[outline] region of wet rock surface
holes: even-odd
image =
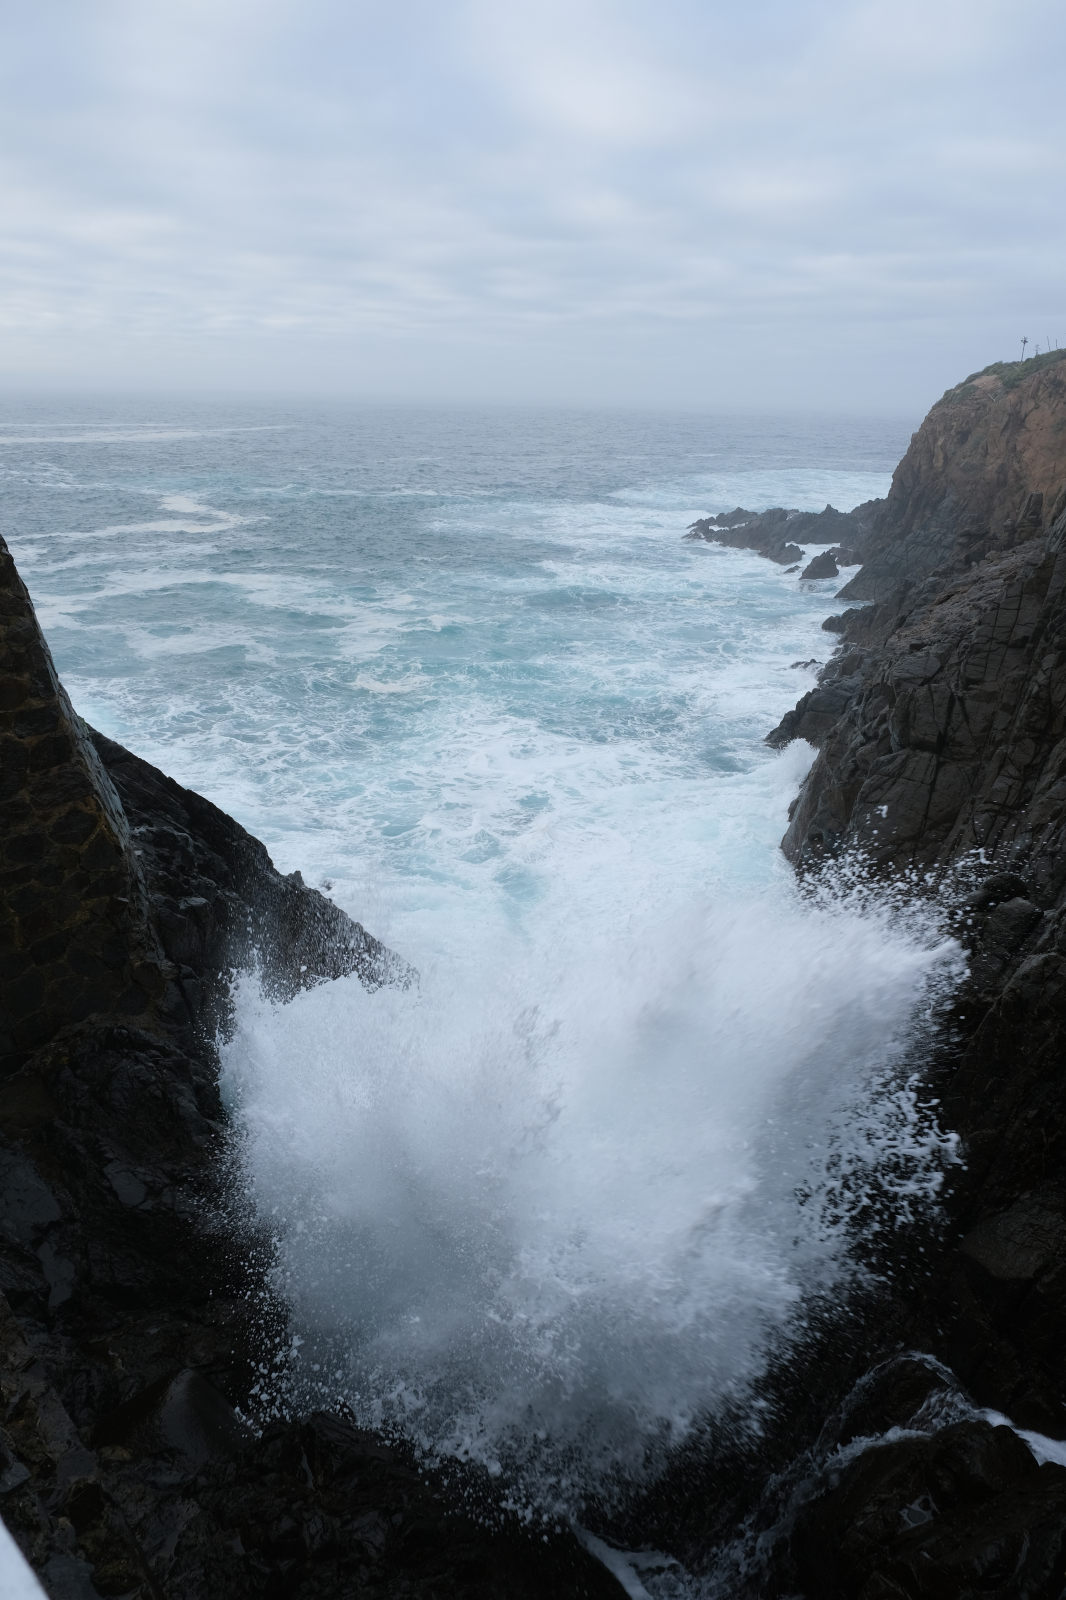
[[[226,1019],[230,975],[253,964],[265,989],[276,1000],[288,1000],[301,988],[355,973],[368,988],[414,982],[414,971],[319,892],[305,885],[299,871],[283,877],[274,868],[264,846],[216,806],[97,732],[87,731],[127,818],[131,843],[149,891],[152,921],[165,955],[178,971],[189,1020],[202,1031],[215,1029]]]
[[[215,1036],[227,1023],[232,973],[254,963],[269,994],[282,1001],[312,984],[352,974],[369,987],[415,982],[412,970],[322,895],[274,869],[264,847],[217,808],[81,723],[60,686],[25,590],[0,544],[0,1018],[0,1513],[54,1600],[219,1600],[247,1596],[323,1600],[352,1596],[618,1596],[618,1584],[569,1532],[523,1528],[499,1514],[486,1484],[466,1485],[486,1514],[475,1521],[455,1485],[423,1476],[409,1457],[331,1416],[274,1424],[261,1436],[244,1413],[259,1373],[284,1335],[284,1316],[263,1289],[270,1248],[240,1213],[227,1177],[227,1118],[219,1096]]]
[[[824,551],[807,564],[801,574],[801,581],[817,581],[839,577],[839,572],[837,558],[839,551]]]
[[[850,1597],[970,1597],[1058,1597],[1066,1576],[1066,1467],[1037,1464],[1029,1450],[1011,1429],[977,1421],[947,1426],[929,1437],[890,1439],[874,1445],[831,1471],[826,1491],[799,1512],[791,1533],[791,1556],[807,1590],[829,1600]]]

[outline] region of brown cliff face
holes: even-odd
[[[919,582],[947,563],[968,567],[991,551],[1010,548],[1047,528],[1061,511],[1066,497],[1066,354],[1063,350],[1023,363],[994,366],[951,389],[930,411],[895,472],[889,493],[875,517],[863,569],[841,592],[847,598],[882,601],[902,584]]]

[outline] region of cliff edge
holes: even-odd
[[[971,567],[991,553],[1010,549],[1049,527],[1066,507],[1066,351],[1055,351],[1020,363],[996,363],[951,389],[930,410],[895,472],[888,495],[869,518],[863,569],[841,592],[845,598],[880,602],[898,595],[902,585],[916,586],[940,570]]]

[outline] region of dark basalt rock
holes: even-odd
[[[830,729],[804,734],[822,746],[819,759],[800,797],[783,847],[791,859],[802,862],[845,842],[866,850],[874,860],[895,866],[945,864],[979,848],[1006,868],[1016,859],[1031,860],[1035,886],[1052,892],[1060,884],[1058,795],[1066,779],[1061,740],[1066,709],[1059,658],[1064,646],[1066,557],[1038,539],[947,583],[932,600],[900,613],[880,648],[848,651],[835,660],[815,693],[830,694],[846,684],[847,708]]]
[[[263,845],[211,804],[80,722],[61,688],[25,589],[0,541],[0,1214],[0,1511],[54,1600],[239,1600],[239,1596],[324,1600],[369,1596],[619,1596],[618,1583],[567,1533],[524,1530],[496,1513],[485,1484],[471,1483],[488,1515],[481,1522],[457,1511],[457,1487],[425,1476],[401,1453],[328,1417],[279,1423],[259,1438],[243,1414],[257,1372],[284,1334],[284,1315],[264,1288],[271,1249],[240,1214],[227,1179],[227,1120],[219,1095],[215,1036],[228,1025],[232,974],[253,962],[268,993],[282,1002],[309,985],[353,974],[369,988],[414,982],[413,970],[299,877],[277,874]]]

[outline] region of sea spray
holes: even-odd
[[[910,423],[650,415],[179,404],[128,424],[89,402],[59,419],[19,410],[0,462],[15,545],[69,689],[87,719],[229,811],[266,842],[282,871],[298,868],[423,972],[418,993],[368,995],[345,983],[274,1013],[246,981],[225,1058],[241,1187],[272,1231],[275,1279],[289,1302],[292,1354],[264,1378],[263,1408],[349,1402],[360,1418],[397,1428],[436,1458],[464,1453],[503,1473],[525,1505],[571,1507],[619,1477],[646,1475],[703,1412],[738,1394],[818,1292],[844,1291],[850,1229],[866,1225],[875,1192],[882,1221],[925,1202],[944,1152],[907,1079],[906,1049],[951,958],[934,926],[906,925],[885,910],[805,905],[776,846],[812,751],[798,744],[775,756],[761,742],[831,648],[820,622],[843,602],[756,556],[683,540],[693,518],[737,505],[851,506],[885,491]]]
[[[364,992],[355,980],[320,987],[277,1009],[248,980],[239,991],[236,1032],[225,1048],[225,1089],[234,1107],[243,1183],[275,1242],[274,1284],[291,1311],[291,1345],[267,1398],[283,1408],[347,1407],[360,1424],[400,1434],[431,1460],[467,1459],[506,1479],[512,1501],[543,1514],[571,1514],[653,1473],[702,1418],[738,1401],[813,1296],[847,1288],[855,1229],[898,1205],[905,1221],[931,1202],[952,1149],[908,1080],[907,1057],[928,1027],[938,997],[959,978],[962,958],[929,904],[908,907],[853,884],[811,898],[780,877],[756,890],[659,909],[645,902],[615,926],[547,922],[538,938],[500,933],[423,973],[419,992]]]

